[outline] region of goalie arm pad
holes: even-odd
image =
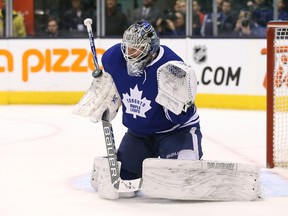
[[[194,70],[183,62],[179,61],[169,61],[158,68],[157,73],[158,89],[158,93],[156,98],[156,102],[163,106],[165,108],[177,115],[183,112],[187,112],[187,110],[190,106],[194,104],[197,88],[197,79]]]
[[[91,121],[96,122],[101,121],[105,111],[105,118],[108,122],[114,119],[121,104],[120,96],[116,88],[114,81],[109,73],[103,72],[98,78],[94,78],[89,88],[84,95],[76,105],[72,112],[75,114],[85,117],[89,117]]]

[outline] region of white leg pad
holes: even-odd
[[[119,198],[119,194],[116,190],[112,185],[110,176],[108,159],[105,157],[98,157],[94,160],[92,176],[91,180],[91,184],[94,189],[98,191],[98,193],[101,198],[110,199],[117,199]]]
[[[126,192],[120,193],[112,186],[110,174],[108,158],[106,157],[98,157],[94,159],[93,168],[91,178],[91,185],[98,193],[101,198],[109,199],[128,198],[135,197],[135,192]],[[118,160],[118,164],[120,170],[121,164]]]
[[[163,159],[146,159],[143,163],[143,181],[141,190],[143,194],[150,197],[185,200],[204,200],[227,201],[234,201],[238,200],[247,201],[259,199],[261,194],[261,186],[259,180],[260,170],[257,166],[244,164],[216,161],[200,161]]]

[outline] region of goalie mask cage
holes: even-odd
[[[288,22],[272,21],[267,24],[267,124],[267,142],[266,157],[267,159],[266,164],[268,168],[279,167],[288,167]]]

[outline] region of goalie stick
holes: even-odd
[[[103,114],[102,119],[102,123],[105,141],[108,160],[109,164],[109,168],[110,172],[111,182],[114,188],[119,192],[130,192],[139,190],[141,186],[142,180],[141,178],[136,179],[132,180],[122,180],[120,176],[120,172],[117,160],[116,149],[113,131],[111,121],[110,123],[107,117],[107,112],[106,110]],[[86,26],[88,34],[93,60],[95,66],[95,70],[93,71],[92,76],[95,78],[101,76],[102,72],[99,67],[99,65],[97,59],[96,50],[94,42],[94,38],[91,25],[92,25],[92,19],[88,18],[84,20],[84,25]]]
[[[93,33],[92,28],[92,23],[93,23],[92,19],[88,18],[87,17],[84,21],[84,25],[86,26],[91,49],[93,61],[94,63],[95,69],[92,74],[93,77],[95,78],[101,75],[102,71],[100,70],[97,58],[96,50],[95,46]]]

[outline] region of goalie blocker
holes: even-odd
[[[115,118],[119,108],[121,104],[120,96],[117,90],[114,82],[111,76],[107,72],[102,72],[98,77],[93,79],[91,84],[89,88],[78,103],[77,103],[72,111],[72,113],[80,116],[87,117],[93,122],[97,122],[101,121],[104,113],[105,113],[105,117],[107,121],[111,121]]]
[[[143,165],[142,187],[138,189],[147,197],[183,200],[200,200],[223,201],[250,201],[262,198],[261,185],[259,180],[260,170],[257,166],[237,163],[216,161],[199,161],[167,159],[157,159],[152,158],[144,160]],[[123,197],[132,197],[135,195],[133,192],[119,193],[111,184],[108,167],[108,158],[96,158],[94,163],[92,177],[91,181],[92,187],[98,191],[100,197],[110,199],[117,199]]]

